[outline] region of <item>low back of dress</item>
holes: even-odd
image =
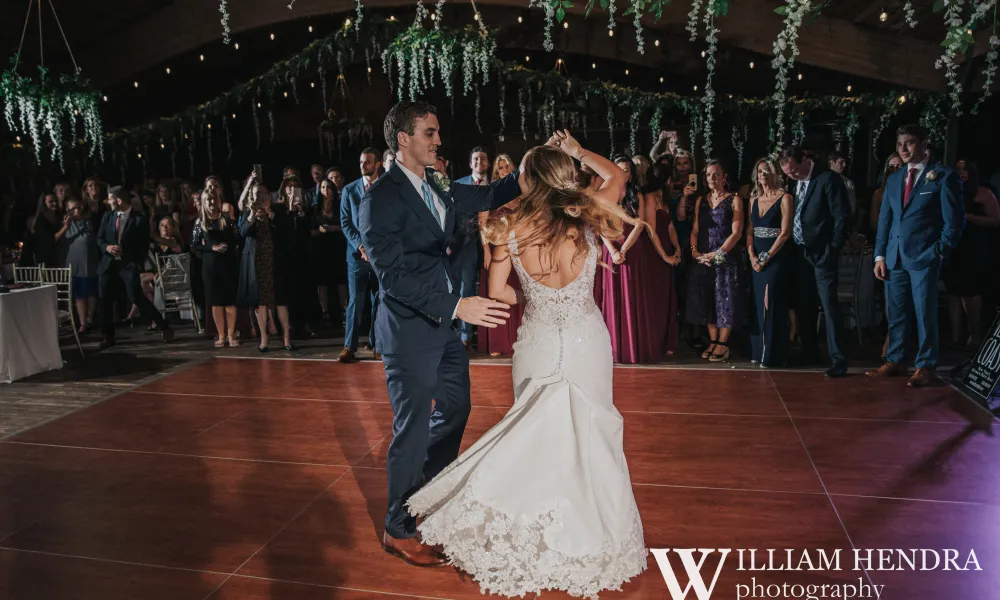
[[[513,234],[508,244],[512,262],[524,292],[525,310],[514,347],[514,381],[516,386],[529,379],[560,375],[595,393],[594,397],[611,402],[611,373],[612,363],[610,341],[607,329],[594,297],[594,279],[597,266],[598,252],[594,232],[586,231],[587,253],[582,269],[574,279],[562,287],[554,288],[535,280],[524,266],[520,258],[517,239]],[[556,263],[569,264],[567,257],[557,257]],[[572,252],[572,244],[565,244],[560,251]]]

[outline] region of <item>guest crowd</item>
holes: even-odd
[[[698,166],[673,132],[662,132],[649,155],[613,158],[627,175],[620,205],[635,221],[619,240],[602,239],[602,266],[594,291],[611,336],[615,361],[626,363],[657,363],[673,355],[682,341],[697,349],[705,361],[726,362],[738,353],[764,368],[820,364],[818,324],[824,330],[830,378],[847,371],[841,310],[842,256],[873,255],[873,276],[885,282],[883,305],[889,328],[883,347],[884,365],[869,376],[905,375],[910,345],[916,348],[912,386],[926,385],[938,364],[938,285],[946,292],[952,347],[976,347],[983,331],[984,306],[997,306],[996,257],[1000,255],[1000,212],[996,189],[981,178],[974,162],[962,158],[949,167],[938,162],[921,127],[905,125],[897,133],[897,151],[888,157],[872,198],[847,177],[844,155],[788,146],[776,157],[757,160],[744,185],[717,159]],[[151,181],[130,190],[89,178],[78,189],[62,181],[40,197],[34,215],[19,214],[10,198],[3,205],[0,245],[22,242],[21,263],[72,267],[74,300],[82,334],[101,324],[102,349],[115,344],[115,325],[141,317],[169,341],[174,334],[158,308],[156,280],[162,255],[189,255],[194,299],[217,348],[237,346],[248,329],[264,353],[280,330],[282,348],[294,350],[293,338],[316,335],[321,328],[344,325],[343,363],[356,361],[364,327],[372,350],[378,347],[371,325],[379,305],[378,284],[358,230],[358,210],[370,186],[393,165],[393,154],[367,147],[359,156],[360,178],[347,183],[340,168],[311,165],[305,184],[296,167],[286,167],[272,192],[260,168],[228,187],[214,174],[197,185],[189,181]],[[485,214],[460,215],[449,249],[451,275],[460,296],[484,295],[493,251],[478,235]],[[490,330],[459,323],[457,334],[467,346],[497,357],[515,352],[521,306],[514,306],[507,325]],[[521,163],[505,153],[492,158],[487,147],[474,147],[468,155],[468,172],[455,183],[480,186],[515,171]],[[581,167],[579,186],[596,189],[604,182],[594,173]],[[440,156],[435,169],[445,176],[461,174],[446,160]]]

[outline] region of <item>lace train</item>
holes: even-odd
[[[620,591],[622,585],[647,569],[647,555],[639,515],[633,506],[627,518],[631,529],[618,544],[606,540],[599,552],[583,556],[571,556],[549,547],[546,541],[547,534],[557,535],[562,526],[561,509],[557,507],[544,510],[537,515],[512,517],[475,498],[470,490],[475,486],[467,486],[424,521],[418,529],[425,544],[443,546],[447,551],[450,564],[471,575],[479,583],[483,594],[497,594],[509,597],[520,597],[545,590],[561,590],[572,596],[596,599],[602,590]],[[429,498],[419,503],[414,496],[409,505],[410,514],[422,515],[434,509]]]

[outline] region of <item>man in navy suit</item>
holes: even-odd
[[[360,234],[359,209],[362,199],[377,178],[380,166],[379,154],[374,148],[366,148],[360,155],[360,168],[362,177],[345,186],[342,193],[341,210],[341,226],[347,240],[347,255],[349,299],[345,317],[345,346],[338,358],[340,362],[352,363],[357,361],[358,341],[367,297],[371,307],[371,325],[369,333],[369,344],[374,350],[376,346],[375,320],[378,308],[378,282],[370,263],[369,255]]]
[[[871,377],[906,376],[907,368],[904,362],[910,319],[915,316],[918,336],[918,351],[915,362],[916,371],[906,384],[910,387],[923,387],[933,382],[938,360],[938,282],[941,262],[959,243],[965,224],[965,213],[960,178],[952,169],[928,159],[926,130],[916,125],[905,125],[897,131],[897,153],[906,165],[888,177],[880,210],[875,248],[875,276],[885,282],[889,328],[889,342],[886,361],[880,368],[866,373]]]
[[[395,165],[373,185],[361,202],[359,223],[362,241],[380,283],[381,304],[376,323],[377,349],[383,355],[389,398],[394,412],[393,437],[387,454],[388,503],[383,544],[386,551],[418,566],[438,566],[446,561],[438,552],[418,541],[415,519],[408,514],[404,504],[423,482],[432,479],[457,457],[471,406],[468,354],[452,327],[456,318],[477,326],[495,327],[508,319],[507,305],[480,297],[458,297],[459,285],[451,272],[446,250],[454,243],[457,214],[474,214],[499,207],[521,195],[516,174],[484,187],[451,183],[428,168],[435,164],[441,141],[435,107],[424,102],[396,104],[386,116],[384,130],[387,143],[395,153]]]
[[[102,350],[115,345],[115,320],[112,307],[115,300],[120,297],[120,291],[123,286],[130,303],[136,305],[142,317],[153,321],[162,333],[164,341],[171,342],[175,333],[158,310],[143,294],[140,279],[142,266],[149,252],[150,238],[150,227],[148,217],[132,210],[130,201],[122,186],[113,186],[108,191],[110,209],[102,219],[97,238],[98,247],[102,254],[98,267],[98,287],[101,305],[101,319],[103,338],[98,348]]]
[[[805,362],[814,362],[817,354],[816,314],[817,296],[824,311],[828,352],[833,366],[824,373],[829,378],[844,377],[847,372],[847,360],[839,345],[840,315],[837,291],[840,254],[849,232],[851,213],[847,189],[841,176],[815,162],[798,145],[790,145],[783,150],[779,158],[780,166],[793,185],[791,189],[795,202],[792,238],[798,248],[793,265],[796,269],[794,279],[798,284],[796,309]]]
[[[476,285],[482,245],[480,240],[477,214],[463,214],[457,215],[458,227],[456,233],[456,241],[451,257],[452,267],[459,280],[459,296],[464,297],[477,295]],[[470,162],[471,174],[455,181],[460,184],[484,186],[489,184],[489,157],[485,148],[477,145],[470,153]],[[467,348],[472,340],[473,330],[472,325],[463,321],[460,325],[460,338]]]

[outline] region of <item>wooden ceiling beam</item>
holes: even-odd
[[[799,34],[799,63],[841,72],[858,77],[879,80],[903,87],[939,91],[944,89],[944,76],[932,66],[941,52],[938,44],[860,26],[848,21],[821,16],[805,24]],[[84,61],[85,69],[100,87],[108,86],[125,80],[172,57],[221,38],[220,14],[216,0],[177,0],[108,39],[106,44],[93,50]],[[771,55],[773,42],[783,27],[783,20],[773,12],[773,4],[762,0],[743,0],[730,3],[729,14],[719,22],[721,43],[767,55]],[[353,12],[355,4],[352,0],[296,0],[293,10],[288,9],[287,0],[242,0],[230,5],[230,26],[233,34],[303,17]],[[625,35],[609,44],[606,36],[593,36],[585,52],[593,56],[659,68],[663,65],[652,50],[641,56],[635,49],[630,24],[626,18],[617,30]],[[687,19],[688,4],[670,2],[659,21],[644,20],[647,41],[660,30],[677,30]],[[413,0],[364,0],[367,9],[410,8]],[[480,6],[527,9],[527,0],[480,0]],[[587,30],[603,28],[607,17],[602,13],[587,20]],[[578,2],[569,14],[584,15],[584,2]],[[532,10],[531,17],[542,20],[541,11]],[[618,39],[629,40],[632,44],[618,43]]]

